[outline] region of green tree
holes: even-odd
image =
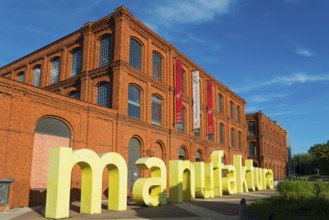
[[[316,168],[320,169],[320,174],[324,174],[329,175],[329,141],[328,139],[327,143],[320,144],[316,144],[311,147],[308,152],[314,157],[316,166],[317,166]]]
[[[316,167],[315,159],[313,155],[308,153],[303,153],[305,154],[297,154],[293,156],[293,158],[295,169],[295,174],[299,176],[306,175],[310,175],[315,173],[314,169],[318,167]]]

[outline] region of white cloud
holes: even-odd
[[[322,81],[329,81],[329,74],[315,75],[311,75],[303,73],[294,73],[294,74],[283,76],[276,77],[267,81],[261,82],[255,82],[254,84],[239,88],[233,89],[233,91],[238,92],[244,92],[259,88],[260,88],[276,84],[287,85],[291,85],[301,83],[308,83]]]
[[[252,97],[247,99],[247,101],[260,103],[261,102],[265,102],[270,101],[276,98],[283,98],[287,96],[286,94],[269,94],[265,95],[258,95],[252,96]]]
[[[296,47],[296,52],[299,56],[300,55],[307,57],[312,57],[313,55],[310,51],[304,48],[298,47],[297,49]]]
[[[184,24],[191,23],[199,23],[206,22],[212,20],[217,16],[229,13],[232,6],[237,0],[182,0],[178,1],[174,0],[166,0],[165,4],[159,5],[155,8],[154,12],[159,18],[159,20],[162,20],[171,24],[176,23]]]

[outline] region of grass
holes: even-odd
[[[329,186],[328,182],[320,181],[311,182],[307,181],[284,181],[277,186],[277,195],[268,199],[263,200],[259,200],[249,206],[248,209],[249,219],[255,219],[259,220],[264,219],[268,219],[272,212],[274,214],[274,219],[278,219],[282,220],[286,219],[290,220],[317,219],[321,220],[324,219],[329,219]]]

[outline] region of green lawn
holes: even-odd
[[[273,199],[273,198],[263,200],[259,200],[249,206],[248,207],[248,211],[249,219],[254,220],[252,219],[263,220],[267,220],[271,213],[274,213],[273,220],[328,220],[329,218],[329,213],[326,213],[316,214],[309,210],[290,210],[289,207],[280,205],[276,203]]]

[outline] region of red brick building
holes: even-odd
[[[248,126],[247,132],[247,137],[249,152],[248,158],[254,160],[254,166],[272,169],[276,180],[281,180],[285,178],[287,169],[288,159],[287,135],[287,131],[275,121],[273,121],[269,118],[259,111],[259,112],[246,115],[247,122]]]
[[[130,187],[140,174],[133,163],[137,158],[153,156],[162,158],[166,163],[173,159],[187,159],[193,161],[209,161],[211,152],[215,150],[224,150],[226,162],[231,164],[233,154],[241,154],[245,160],[248,156],[247,131],[245,112],[245,100],[234,93],[169,43],[163,39],[138,20],[125,7],[120,7],[111,14],[94,22],[89,22],[76,31],[38,50],[0,68],[0,178],[15,178],[12,185],[9,202],[10,207],[34,205],[44,203],[47,176],[48,150],[49,146],[66,146],[74,149],[89,148],[98,153],[116,151],[126,159],[128,167],[128,183]],[[175,61],[178,56],[182,59],[183,115],[183,124],[175,124]],[[192,130],[193,118],[192,71],[199,69],[201,130]],[[215,107],[214,116],[214,135],[207,135],[207,81],[212,81],[213,102]],[[72,172],[72,191],[78,195],[81,182],[78,164]],[[104,178],[104,191],[106,191],[106,178]]]

